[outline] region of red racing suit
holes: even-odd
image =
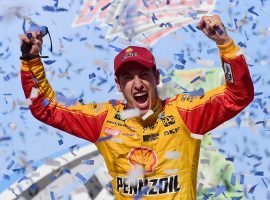
[[[154,113],[145,120],[138,117],[123,120],[119,117],[121,112],[126,109],[125,104],[121,101],[110,101],[106,103],[92,103],[85,105],[78,103],[74,105],[67,107],[57,102],[56,96],[45,76],[44,68],[40,59],[36,59],[28,61],[22,61],[21,70],[22,85],[26,98],[30,98],[32,88],[38,88],[38,96],[31,98],[30,110],[37,119],[56,128],[94,143],[104,158],[110,174],[113,178],[112,183],[115,199],[132,199],[137,196],[143,199],[161,199],[192,200],[196,199],[196,183],[200,144],[200,138],[209,131],[238,114],[242,110],[253,100],[254,94],[253,84],[243,55],[237,55],[239,49],[231,40],[228,44],[219,46],[220,54],[226,80],[225,84],[207,92],[202,96],[193,97],[186,94],[180,94],[163,101],[159,100],[153,109]],[[143,173],[132,178],[139,166]]]

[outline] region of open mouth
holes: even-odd
[[[148,93],[146,92],[142,92],[138,93],[135,93],[134,96],[135,101],[140,105],[142,105],[146,103],[148,99]]]

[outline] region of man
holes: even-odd
[[[159,82],[159,75],[153,55],[145,48],[133,46],[126,48],[117,55],[114,62],[115,80],[119,91],[123,93],[126,103],[119,101],[112,101],[101,104],[91,104],[83,105],[79,103],[66,107],[57,102],[56,96],[45,76],[44,69],[38,54],[42,44],[42,38],[39,32],[33,33],[34,39],[29,40],[26,36],[22,36],[22,43],[32,46],[29,52],[23,52],[21,71],[22,83],[24,91],[32,113],[37,119],[52,126],[94,143],[104,158],[110,174],[113,178],[112,182],[113,190],[116,199],[162,199],[191,200],[196,198],[196,181],[200,144],[200,140],[204,134],[238,114],[242,110],[253,100],[254,92],[252,81],[243,55],[239,55],[239,49],[227,34],[219,16],[203,16],[197,27],[208,37],[217,43],[219,49],[226,80],[226,84],[209,91],[202,96],[193,97],[186,94],[180,94],[162,101],[157,95],[157,86]],[[134,117],[123,117],[131,109],[135,109],[140,113]],[[31,95],[35,89],[39,89],[37,95]]]

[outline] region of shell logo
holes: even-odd
[[[127,48],[126,51],[126,53],[130,53],[134,51],[133,50],[132,48]]]
[[[157,163],[157,157],[154,151],[151,149],[147,147],[139,147],[137,148],[133,148],[130,152],[128,156],[128,160],[129,164],[135,167],[135,165],[140,165],[144,167],[145,173],[150,173],[154,171],[154,168]]]

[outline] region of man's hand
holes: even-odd
[[[30,55],[33,56],[39,55],[43,40],[42,39],[42,35],[40,31],[36,32],[26,33],[29,34],[31,36],[30,39],[26,36],[28,35],[20,35],[21,45],[22,56]]]
[[[230,41],[231,39],[227,34],[227,33],[223,24],[219,16],[218,15],[215,15],[211,16],[203,16],[197,26],[205,35],[214,41],[219,45],[222,45]]]

